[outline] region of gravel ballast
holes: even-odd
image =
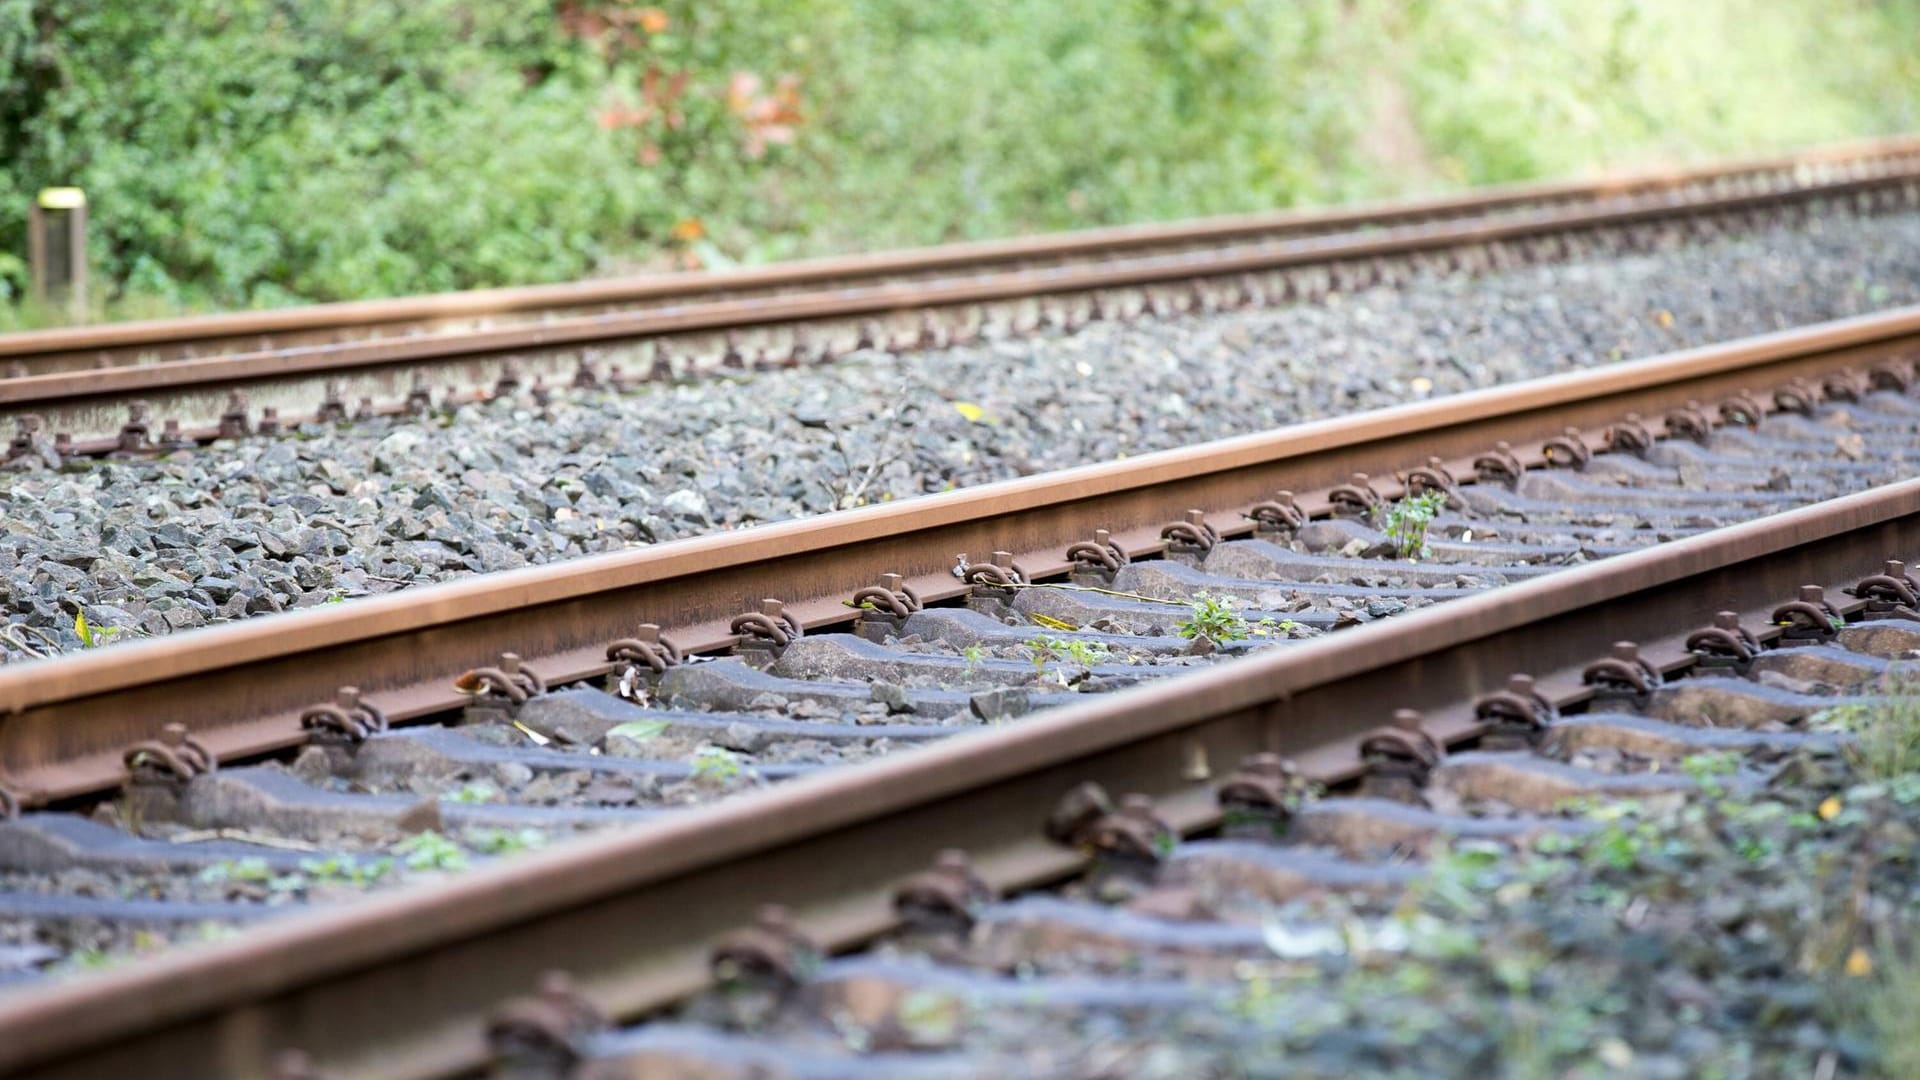
[[[543,407],[522,398],[464,407],[452,415],[306,427],[289,435],[218,444],[152,461],[77,461],[56,472],[23,460],[0,475],[0,574],[5,575],[9,620],[42,629],[74,649],[78,613],[95,645],[537,564],[1116,458],[1920,302],[1920,215],[1819,219],[1662,253],[1529,267],[1478,277],[1434,277],[1293,306],[1154,321],[1098,322],[1078,331],[900,355],[869,351],[830,365],[634,391],[568,391]]]

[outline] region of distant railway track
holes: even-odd
[[[262,866],[291,863],[273,841],[354,861],[428,827],[471,847],[504,829],[585,830],[643,824],[389,896],[374,896],[89,978],[0,995],[0,1068],[37,1076],[96,1075],[139,1062],[157,1075],[261,1075],[284,1050],[355,1075],[444,1076],[485,1062],[484,1020],[551,967],[569,971],[597,1006],[623,1019],[665,1006],[708,984],[707,947],[778,902],[819,947],[840,951],[902,925],[890,895],[945,847],[965,850],[982,882],[1003,895],[1079,873],[1091,848],[1218,826],[1214,782],[1257,751],[1289,755],[1302,778],[1338,786],[1361,773],[1360,741],[1399,706],[1425,707],[1424,727],[1399,743],[1461,744],[1485,733],[1472,704],[1522,670],[1563,710],[1596,693],[1579,674],[1619,638],[1661,672],[1702,661],[1685,639],[1725,609],[1765,643],[1826,602],[1851,625],[1905,604],[1899,557],[1920,553],[1919,441],[1920,310],[1907,310],[851,513],[464,582],[0,670],[0,787],[24,815],[0,828],[0,871],[190,874],[256,850]],[[0,893],[0,911],[43,921],[205,919],[199,907],[99,908]],[[1039,826],[1084,784],[1147,801],[1103,806],[1045,838]],[[730,956],[779,977],[777,926]],[[120,809],[88,823],[60,811],[124,786]],[[772,789],[716,801],[758,768]],[[294,767],[247,763],[299,751]],[[1211,657],[1186,634],[1220,638]]]
[[[0,419],[19,423],[17,450],[39,438],[75,453],[142,453],[313,421],[437,408],[496,395],[824,362],[862,346],[909,349],[1043,325],[1278,302],[1389,280],[1428,266],[1487,268],[1583,250],[1633,249],[1661,242],[1675,227],[1700,231],[1824,205],[1891,207],[1920,203],[1920,141],[1901,139],[1834,147],[1782,158],[1580,182],[1510,187],[1441,198],[1333,210],[1255,215],[828,259],[706,274],[679,274],[0,336]]]

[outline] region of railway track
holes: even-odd
[[[0,759],[8,802],[30,810],[0,831],[1,922],[26,943],[70,952],[137,945],[136,931],[258,921],[302,906],[325,908],[85,980],[0,997],[0,1064],[51,1076],[166,1060],[181,1076],[257,1073],[281,1050],[357,1075],[434,1075],[474,1067],[488,1055],[481,1022],[545,968],[571,970],[593,1000],[620,1017],[671,1004],[705,985],[705,946],[777,901],[822,948],[844,949],[898,924],[888,896],[944,846],[968,851],[981,881],[998,891],[1031,889],[1083,866],[1086,846],[1121,856],[1145,837],[1144,894],[1153,895],[1174,835],[1216,829],[1212,784],[1254,752],[1286,753],[1303,780],[1337,785],[1358,775],[1360,738],[1404,703],[1428,708],[1387,743],[1420,750],[1482,735],[1473,698],[1502,686],[1518,664],[1570,711],[1595,695],[1568,680],[1619,638],[1641,643],[1604,671],[1678,670],[1685,637],[1726,609],[1770,640],[1778,612],[1806,620],[1830,603],[1850,624],[1900,583],[1886,559],[1916,550],[1919,311],[1904,311],[904,504],[406,594],[0,671]],[[1368,781],[1415,800],[1517,776],[1548,791],[1614,790],[1548,766],[1452,759]],[[606,1041],[549,999],[539,1061],[736,1051],[698,1031]],[[639,825],[451,879],[336,905],[318,904],[569,835]],[[790,990],[814,976],[770,959],[782,928],[762,926],[728,961]],[[125,784],[90,820],[61,811]],[[899,1002],[904,981],[879,973],[880,1000]]]
[[[1778,215],[1908,207],[1920,200],[1920,155],[1910,139],[1831,148],[1790,158],[1573,184],[1537,185],[1457,197],[1323,213],[1264,215],[904,252],[709,275],[685,275],[0,336],[0,419],[19,425],[12,452],[151,454],[215,439],[355,416],[430,410],[506,394],[541,395],[568,385],[613,385],[825,362],[862,348],[914,349],[1102,318],[1229,308],[1308,298],[1440,267],[1475,270],[1587,251],[1633,250]]]

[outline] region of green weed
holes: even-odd
[[[1877,1067],[1873,1074],[1886,1080],[1906,1080],[1920,1075],[1920,1026],[1913,1021],[1920,1012],[1920,959],[1896,947],[1882,950],[1877,961],[1870,954],[1862,953],[1873,966],[1872,980],[1863,996],[1861,1013],[1877,1044]]]
[[[475,781],[464,784],[452,792],[442,797],[444,801],[461,804],[485,804],[499,801],[500,791],[489,783]]]
[[[525,828],[514,830],[486,828],[472,831],[467,837],[468,847],[481,854],[496,856],[510,855],[545,847],[548,841],[547,835],[539,829]]]
[[[77,613],[73,626],[74,632],[84,646],[90,649],[104,646],[111,643],[121,632],[121,628],[95,625],[89,622],[83,613]]]
[[[1431,554],[1426,540],[1431,523],[1447,503],[1447,495],[1443,492],[1430,490],[1418,495],[1407,495],[1389,507],[1383,507],[1375,511],[1377,522],[1394,547],[1397,556],[1403,558],[1422,558]]]
[[[385,878],[392,870],[393,860],[387,857],[357,858],[330,855],[302,860],[299,868],[316,882],[334,882],[365,888]]]
[[[966,664],[964,671],[966,675],[971,676],[982,667],[985,657],[983,646],[976,643],[968,646],[964,649],[962,654]]]
[[[1817,714],[1810,720],[1810,727],[1842,730],[1852,736],[1846,753],[1866,780],[1895,782],[1920,772],[1920,674],[1898,664],[1889,666],[1874,691],[1883,700],[1837,706]]]
[[[435,831],[429,830],[408,837],[393,846],[392,851],[400,857],[408,868],[416,870],[457,871],[466,869],[469,864],[468,857],[460,845]]]
[[[1289,633],[1296,625],[1290,621],[1277,621],[1269,617],[1250,623],[1241,612],[1241,603],[1231,596],[1218,596],[1202,590],[1191,599],[1189,616],[1176,624],[1176,631],[1181,637],[1189,639],[1206,638],[1217,644]]]
[[[692,773],[695,779],[714,784],[724,785],[741,777],[745,769],[739,756],[731,750],[715,745],[703,745],[694,752],[692,764]]]

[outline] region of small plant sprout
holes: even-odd
[[[265,883],[274,878],[274,871],[264,859],[257,857],[243,857],[238,859],[224,860],[208,865],[199,872],[200,881],[212,884],[232,882]]]
[[[89,649],[101,647],[111,643],[121,631],[116,627],[98,626],[90,623],[82,612],[76,614],[73,628],[76,635],[83,645]]]
[[[1062,687],[1071,687],[1075,681],[1066,669],[1067,665],[1088,669],[1107,661],[1111,651],[1104,643],[1043,634],[1038,634],[1024,642],[1035,669],[1036,676],[1044,676],[1048,662],[1058,661],[1062,666],[1053,673]]]
[[[745,770],[739,756],[732,751],[720,746],[708,744],[698,748],[693,755],[692,772],[695,779],[704,782],[719,785],[730,783],[741,776]]]
[[[962,654],[966,662],[965,673],[970,676],[976,672],[982,667],[984,659],[984,649],[980,644],[976,643],[966,647]]]
[[[1398,557],[1412,559],[1422,558],[1430,554],[1427,542],[1429,526],[1447,502],[1447,494],[1436,490],[1429,490],[1420,494],[1406,496],[1390,507],[1385,507],[1375,511],[1381,527],[1392,544]]]
[[[316,882],[337,882],[361,888],[369,886],[385,877],[392,870],[393,860],[385,857],[366,859],[330,855],[302,860],[300,870]]]
[[[429,830],[409,837],[394,845],[393,852],[402,858],[408,868],[418,870],[456,871],[465,869],[468,865],[467,855],[460,845],[437,832]]]
[[[500,793],[492,785],[484,782],[469,782],[444,797],[446,801],[462,804],[483,804],[496,801]]]
[[[1241,603],[1231,596],[1218,596],[1202,590],[1190,602],[1190,616],[1176,624],[1176,631],[1181,637],[1189,639],[1205,638],[1216,644],[1289,633],[1295,626],[1291,621],[1278,622],[1268,617],[1250,623],[1241,612]]]
[[[498,829],[478,829],[467,836],[469,846],[480,854],[496,856],[510,855],[544,847],[548,840],[547,835],[539,829],[523,828],[518,830]]]

